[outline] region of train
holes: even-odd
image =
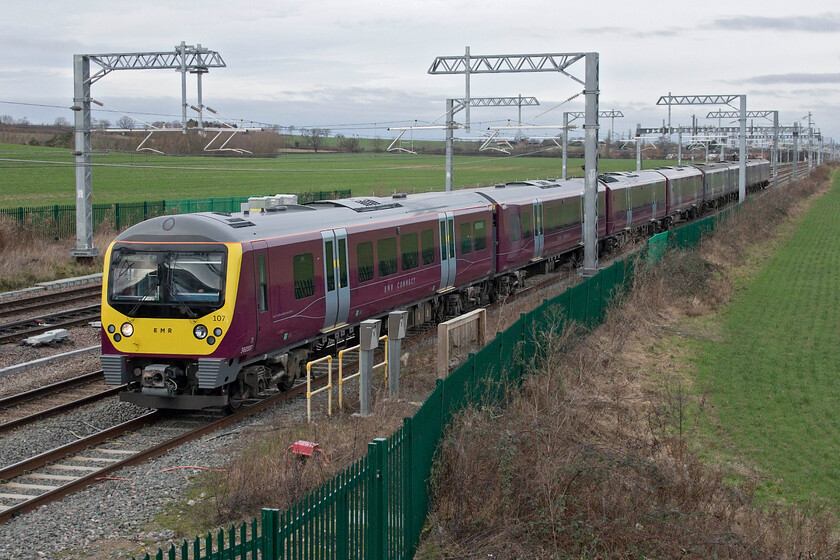
[[[305,372],[306,362],[358,341],[360,322],[407,309],[409,327],[448,318],[514,293],[530,273],[547,272],[582,253],[584,179],[519,181],[453,191],[354,197],[299,205],[293,196],[252,197],[238,213],[205,212],[154,217],[130,227],[116,237],[105,253],[101,310],[102,369],[108,385],[126,385],[119,398],[145,407],[167,409],[237,408],[250,399],[289,389]],[[598,251],[611,251],[634,237],[663,231],[738,199],[738,162],[664,167],[652,170],[608,173],[598,175]],[[766,160],[748,160],[746,192],[760,190],[769,184],[770,166]]]

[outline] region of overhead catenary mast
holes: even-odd
[[[597,212],[598,138],[599,56],[597,52],[528,54],[516,55],[472,55],[466,46],[465,55],[436,57],[428,71],[429,74],[465,74],[466,87],[465,102],[469,103],[470,95],[470,75],[475,74],[522,73],[541,72],[559,72],[575,81],[584,87],[585,103],[585,178],[584,201],[584,262],[579,272],[582,276],[592,276],[598,271],[597,246]],[[581,80],[568,72],[566,68],[583,59],[585,66],[585,79]],[[470,129],[469,111],[466,110],[466,130]]]
[[[187,125],[186,72],[196,72],[199,77],[210,68],[226,67],[220,55],[199,45],[193,46],[181,42],[174,51],[158,52],[93,54],[74,54],[74,103],[72,108],[75,112],[76,211],[76,247],[70,253],[80,261],[88,262],[99,253],[93,244],[91,145],[91,85],[111,72],[117,70],[175,69],[182,73],[182,126],[185,134]],[[91,76],[90,63],[100,66],[100,70]]]

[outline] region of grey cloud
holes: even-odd
[[[760,16],[740,16],[716,19],[705,27],[714,29],[733,30],[741,31],[746,30],[796,31],[828,33],[840,31],[840,14],[832,13],[825,13],[819,15],[807,16],[772,17]]]
[[[773,74],[756,76],[742,80],[738,83],[771,84],[779,84],[783,83],[798,84],[831,84],[840,83],[840,73],[789,73],[785,74]]]

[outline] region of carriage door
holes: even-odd
[[[341,229],[326,231],[322,231],[325,290],[325,316],[324,331],[347,322],[350,304],[349,271],[346,230]]]
[[[439,213],[440,248],[441,262],[441,280],[440,289],[445,289],[454,286],[456,271],[455,236],[454,235],[454,216],[453,212],[447,212],[445,213]]]
[[[543,203],[537,199],[534,199],[533,203],[534,243],[534,258],[536,259],[542,257],[544,250],[544,242],[545,244],[544,234]]]
[[[257,339],[268,336],[272,323],[268,304],[269,292],[268,288],[269,284],[267,250],[267,244],[263,241],[256,241],[251,244],[254,250],[254,271],[256,303],[256,324]]]

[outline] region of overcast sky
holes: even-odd
[[[60,116],[72,121],[73,54],[172,51],[182,41],[218,51],[228,67],[211,70],[203,79],[204,104],[235,120],[301,127],[319,126],[347,134],[394,136],[385,127],[442,122],[446,98],[464,97],[464,77],[427,74],[436,56],[462,55],[467,45],[473,55],[554,53],[594,51],[600,53],[600,109],[620,109],[626,117],[615,121],[615,130],[626,135],[632,126],[660,126],[668,111],[655,103],[664,94],[747,94],[749,110],[779,110],[783,125],[811,114],[824,136],[840,141],[840,10],[837,0],[692,2],[664,1],[460,0],[388,1],[323,0],[252,2],[83,0],[79,2],[0,0],[0,113],[50,124]],[[115,71],[93,85],[92,96],[110,108],[150,121],[180,118],[180,73],[161,71]],[[539,125],[559,125],[563,111],[583,110],[583,96],[558,106],[583,88],[560,73],[472,76],[472,97],[536,96],[542,105],[523,108],[523,121]],[[516,108],[472,110],[473,126],[478,129],[517,120]],[[672,123],[689,125],[693,114],[703,118],[714,106],[673,108]],[[196,86],[192,75],[188,81],[188,101],[195,104]],[[115,121],[122,115],[97,111],[93,118]],[[583,80],[583,60],[569,70]],[[601,139],[609,132],[610,120],[601,121]]]

